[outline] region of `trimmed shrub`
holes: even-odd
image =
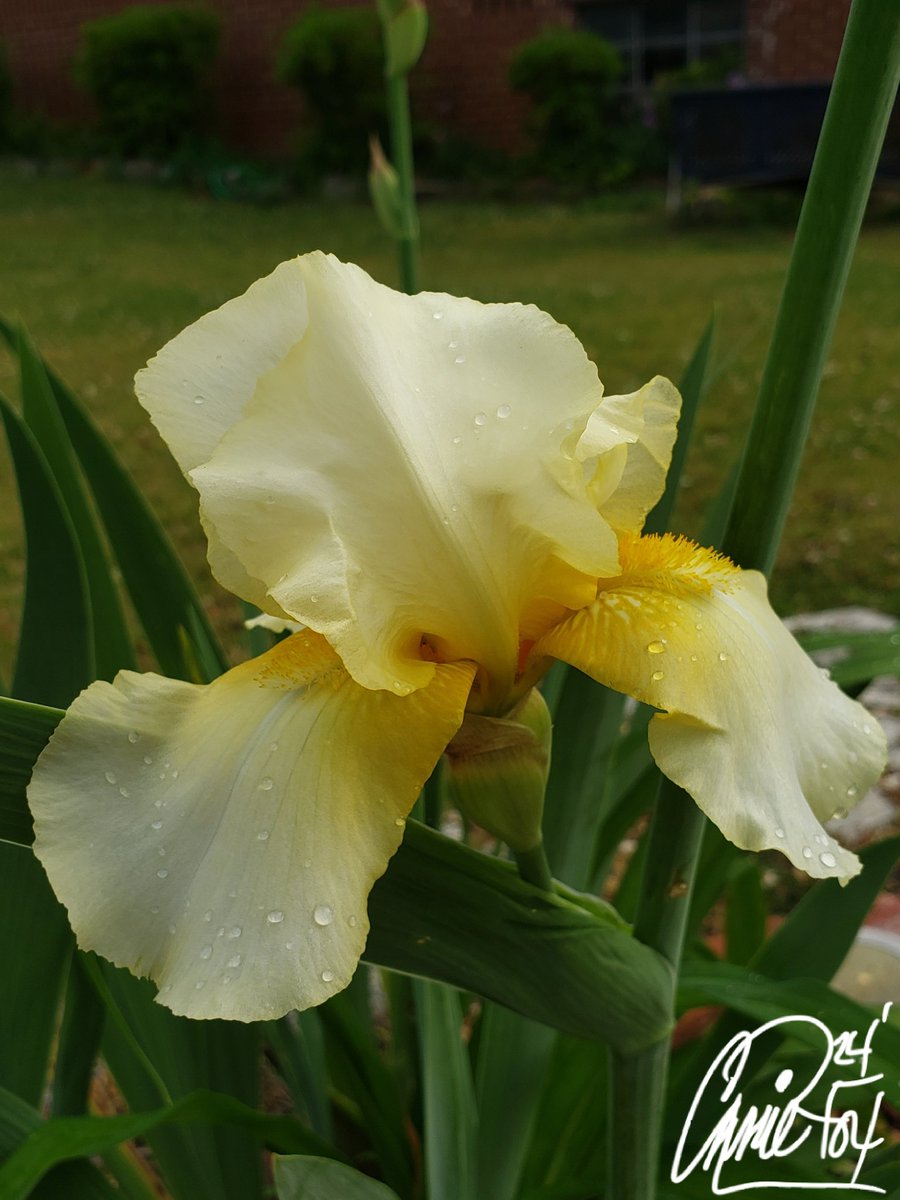
[[[530,132],[534,138],[539,169],[553,179],[590,186],[622,175],[622,168],[613,112],[615,84],[624,69],[618,52],[602,38],[589,32],[552,28],[519,47],[511,60],[509,78],[511,86],[531,98]]]
[[[365,171],[368,159],[368,137],[374,132],[382,133],[385,120],[385,91],[381,27],[374,9],[351,7],[336,9],[313,8],[308,9],[284,36],[277,64],[278,78],[302,92],[310,122],[302,137],[301,154],[303,165],[313,173]]]
[[[106,147],[117,154],[169,157],[196,139],[204,114],[203,86],[217,50],[220,33],[220,20],[214,13],[202,10],[150,5],[133,7],[87,23],[82,28],[82,44],[76,64],[76,77],[92,97],[100,112],[101,134]]]

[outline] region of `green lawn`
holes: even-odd
[[[193,497],[131,393],[132,375],[172,334],[293,254],[320,247],[357,262],[386,283],[397,281],[392,252],[367,208],[347,204],[293,203],[270,209],[245,207],[149,186],[85,179],[26,178],[6,168],[0,175],[0,313],[23,320],[44,354],[85,399],[164,521],[227,637],[238,627],[237,607],[209,578]],[[427,287],[487,299],[533,301],[573,328],[597,363],[608,391],[631,390],[657,371],[677,379],[713,308],[718,311],[720,372],[701,418],[678,522],[690,533],[737,453],[760,373],[791,238],[781,230],[671,230],[657,205],[639,212],[436,203],[423,205],[424,279]],[[863,602],[900,613],[897,478],[900,436],[900,352],[894,319],[900,308],[900,227],[880,225],[864,231],[824,384],[819,413],[774,583],[775,602],[783,612]],[[22,549],[12,481],[4,458],[0,487],[0,676],[8,671],[22,582]],[[0,390],[15,391],[10,361],[0,356]]]

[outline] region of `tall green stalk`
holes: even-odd
[[[808,433],[823,368],[900,76],[900,6],[893,0],[854,0],[804,204],[722,550],[743,566],[769,571],[774,561]],[[704,820],[689,796],[665,779],[661,786],[650,830],[642,900],[636,920],[635,936],[667,957],[677,978]],[[630,1058],[612,1054],[608,1200],[651,1200],[655,1197],[669,1048],[663,1043]]]
[[[401,227],[396,239],[398,251],[401,286],[406,293],[413,294],[419,290],[419,228],[414,186],[413,151],[408,83],[406,74],[396,74],[387,78],[388,108],[391,137],[391,151],[397,175],[401,218]]]

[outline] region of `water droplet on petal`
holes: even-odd
[[[153,761],[152,757],[148,756],[143,756],[143,763],[146,765],[151,765]]]
[[[397,827],[401,828],[405,827],[406,821],[403,817],[397,817],[394,822]]]
[[[207,960],[211,957],[213,948],[208,944],[203,946],[200,952],[200,959]]]
[[[178,778],[179,776],[179,772],[177,769],[173,769],[171,773],[171,777],[173,780]]]
[[[133,744],[138,741],[138,735],[136,731],[130,731],[128,735],[128,741]]]
[[[664,672],[659,670],[652,672],[651,679],[656,682],[661,681],[664,677]]]
[[[785,837],[785,832],[783,828],[779,827],[775,827],[774,834],[777,838],[781,839]]]
[[[264,829],[258,832],[257,836],[257,840],[262,841],[267,841],[270,835],[268,830]]]
[[[457,348],[458,343],[455,341],[450,341],[448,344],[448,349],[452,350]]]
[[[348,917],[348,925],[351,927],[356,927],[358,923],[357,917],[353,915]]]
[[[242,933],[242,927],[238,926],[234,926],[229,930],[228,935],[229,939],[236,939],[240,937]]]
[[[478,427],[482,427],[486,425],[487,421],[487,417],[484,412],[480,412],[475,415],[474,420],[474,424]]]
[[[441,311],[437,311],[432,314],[434,320],[439,320],[443,319],[444,313]]]
[[[326,969],[321,973],[321,978],[324,983],[331,983],[334,979],[334,975],[333,971]]]
[[[235,968],[240,966],[242,960],[242,956],[240,954],[236,954],[229,959],[226,965],[231,968]]]
[[[130,794],[129,790],[123,787],[119,788],[119,794],[124,798],[128,798]]]
[[[293,942],[286,942],[285,945],[285,949],[289,951],[293,949]]]
[[[259,785],[259,789],[262,790],[267,791],[272,789],[274,785],[273,781],[271,777],[265,777],[260,781]]]
[[[718,655],[719,662],[724,662],[728,660],[728,654],[722,650]]]
[[[812,849],[808,846],[804,846],[802,849],[802,856],[806,859],[812,859]]]
[[[105,780],[110,784],[116,784],[116,775],[111,771],[107,771],[104,776]]]
[[[853,798],[858,795],[858,787],[855,785],[851,785],[846,788],[846,793],[848,797]]]
[[[453,437],[452,442],[454,445],[458,445],[462,442],[462,437],[458,435]]]
[[[151,823],[151,828],[155,830],[160,830],[163,824],[161,818],[152,822]]]
[[[279,742],[272,742],[269,747],[270,752],[274,752],[278,750],[279,746]]]
[[[160,912],[159,906],[152,906],[150,911],[152,915],[156,915]]]
[[[284,912],[280,910],[273,910],[268,913],[266,919],[269,924],[280,924],[284,919]]]
[[[461,365],[465,363],[465,357],[461,355],[454,357],[454,363],[457,365]]]
[[[202,405],[204,402],[204,398],[199,395],[195,396],[193,401],[195,405]]]
[[[316,594],[310,594],[310,600],[312,604],[317,604],[319,601],[319,596]]]
[[[164,868],[160,868],[156,873],[158,878],[163,879],[167,878],[169,874],[168,870]]]
[[[206,922],[211,922],[213,914],[213,910],[206,910],[203,916],[203,920]]]
[[[195,990],[202,990],[205,985],[205,981],[198,981],[195,985]]]
[[[333,919],[333,909],[327,905],[317,905],[313,913],[314,920],[316,924],[323,927],[329,925]]]
[[[647,649],[650,654],[659,654],[665,652],[665,646],[662,641],[656,640],[648,644]]]
[[[870,725],[864,723],[862,730],[865,735],[870,736],[872,732],[872,729]]]
[[[692,662],[696,662],[698,661],[698,657],[695,653],[690,656],[690,661]]]
[[[504,420],[510,417],[512,410],[511,405],[505,404],[498,407],[496,413],[498,419]]]
[[[827,868],[832,868],[836,867],[837,863],[835,856],[829,852],[824,852],[819,855],[820,862]]]
[[[220,926],[217,930],[217,937],[221,937],[223,936],[225,932],[225,928]]]
[[[844,820],[848,815],[848,810],[843,807],[837,807],[832,815],[832,820]]]

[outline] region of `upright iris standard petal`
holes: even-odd
[[[562,658],[600,681],[662,710],[650,723],[650,749],[663,772],[688,791],[729,840],[746,849],[778,848],[810,876],[848,878],[859,871],[859,861],[825,832],[820,822],[845,813],[879,775],[885,762],[885,735],[862,707],[845,696],[803,652],[768,605],[764,579],[686,541],[668,536],[623,540],[621,577],[601,582],[596,601],[557,625],[534,650]]]
[[[368,935],[367,895],[401,841],[405,818],[446,743],[458,728],[473,675],[470,665],[440,665],[428,687],[405,699],[355,685],[323,638],[306,630],[205,687],[123,671],[112,684],[96,682],[74,702],[39,761],[28,793],[37,828],[35,849],[68,913],[81,945],[158,982],[162,1002],[186,1016],[258,1020],[319,1003],[348,984]]]
[[[172,342],[138,378],[138,392],[167,436],[182,437],[176,413],[185,398],[167,392],[163,382],[193,371],[207,378],[210,356],[226,364],[234,357],[246,392],[248,347],[258,341],[263,351],[252,395],[230,406],[235,419],[199,460],[196,438],[178,453],[200,494],[213,569],[225,585],[246,594],[251,581],[263,581],[270,601],[249,597],[276,616],[287,615],[325,635],[359,683],[403,693],[429,680],[433,663],[419,652],[422,640],[443,660],[470,659],[478,663],[497,702],[512,683],[520,633],[537,605],[579,606],[593,595],[593,577],[617,571],[616,539],[593,499],[579,437],[605,404],[597,373],[572,333],[533,307],[483,304],[441,294],[403,295],[377,284],[362,271],[321,254],[283,265],[270,279],[273,306],[288,296],[298,318],[295,343],[272,365],[272,337],[263,335],[265,281],[221,311],[231,323],[246,299],[244,341],[216,341],[207,317]],[[603,447],[606,456],[619,446],[630,463],[644,416],[635,410]],[[677,405],[670,404],[669,423],[673,434]],[[285,289],[291,271],[295,290]]]

